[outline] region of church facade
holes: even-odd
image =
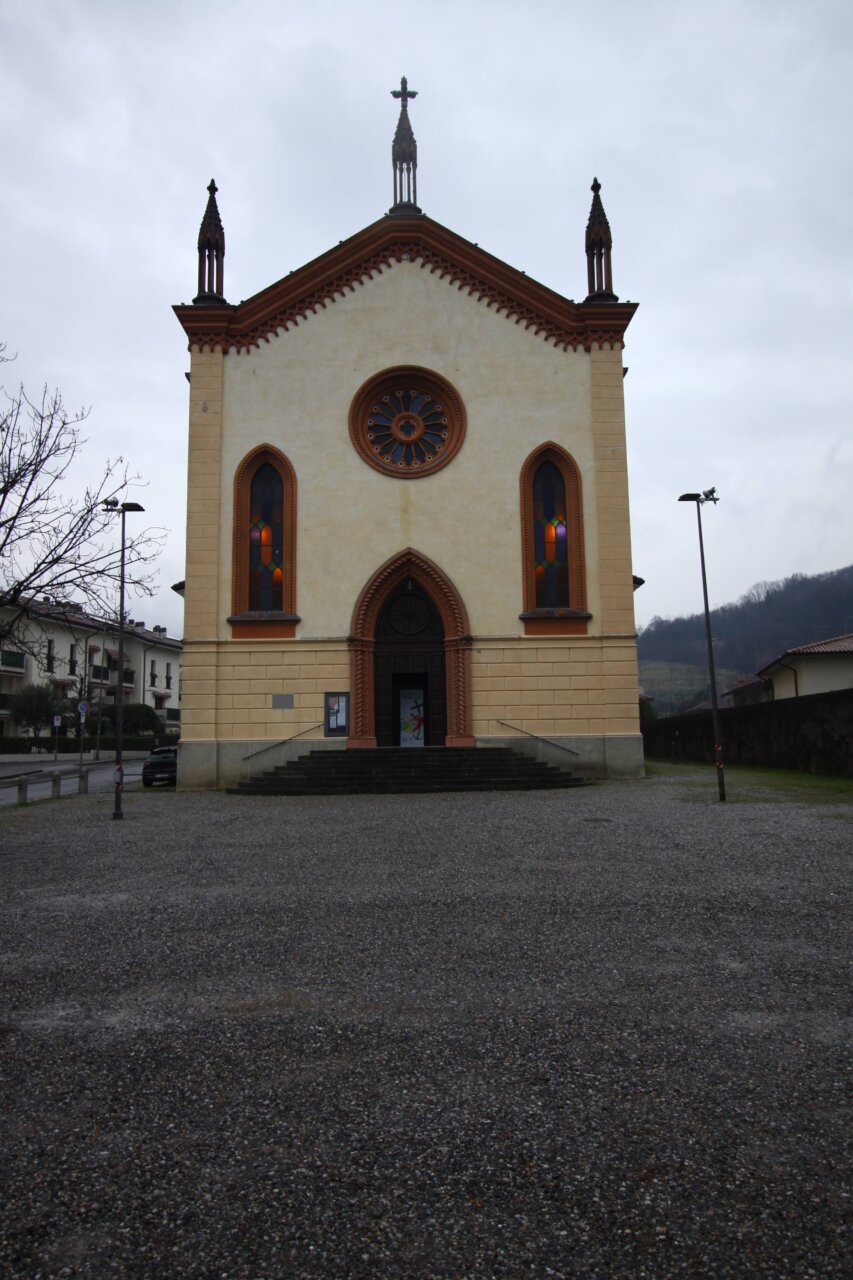
[[[404,80],[393,152],[394,205],[386,216],[246,301],[229,305],[223,292],[224,239],[213,182],[199,238],[199,290],[193,303],[174,308],[188,338],[191,359],[184,654],[179,786],[226,786],[316,746],[354,750],[367,746],[511,745],[590,776],[638,776],[642,774],[623,396],[622,339],[637,306],[619,302],[612,290],[610,233],[596,180],[586,238],[588,295],[581,304],[565,299],[424,215],[417,204],[417,157]]]

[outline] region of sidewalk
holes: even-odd
[[[53,751],[40,753],[22,753],[0,754],[0,773],[21,772],[25,766],[40,768],[53,767],[55,762]],[[114,758],[114,749],[101,749],[99,762],[95,751],[83,752],[83,763],[104,762]],[[79,765],[80,753],[60,752],[57,761],[58,765],[69,764],[75,767]],[[123,752],[124,759],[144,759],[150,752],[132,750]]]
[[[9,1165],[0,1253],[3,1274],[139,1277],[319,1278],[768,1277],[843,1276],[843,1179],[849,1156],[845,1103],[851,808],[829,803],[718,803],[712,770],[562,792],[288,799],[135,790],[125,796],[125,822],[110,822],[110,795],[82,798],[46,806],[0,813],[3,883],[4,1144]]]
[[[53,752],[42,754],[20,754],[0,755],[0,777],[9,777],[27,773],[46,771],[52,772],[73,773],[78,770],[80,762],[80,754],[60,753],[55,761]],[[100,760],[94,752],[84,752],[82,757],[83,765],[94,763],[108,764],[114,760],[114,750],[100,752]],[[125,751],[122,756],[125,761],[146,759],[149,753],[145,751]]]

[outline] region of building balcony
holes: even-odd
[[[114,696],[118,681],[118,674],[116,670],[101,666],[93,665],[90,670],[90,686],[99,688],[110,696]],[[122,684],[124,690],[132,690],[135,686],[136,672],[132,669],[124,669]]]
[[[123,673],[122,686],[124,691],[132,690],[135,686],[135,671],[131,669],[125,669]],[[118,673],[114,670],[110,672],[109,687],[109,693],[114,697],[118,684]]]

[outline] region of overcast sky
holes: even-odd
[[[90,405],[84,469],[97,474],[107,456],[122,455],[149,486],[135,493],[153,523],[169,529],[156,600],[131,603],[132,615],[181,634],[181,601],[168,588],[183,576],[188,354],[170,304],[191,300],[196,288],[196,239],[211,175],[216,178],[226,237],[225,292],[232,303],[250,296],[381,216],[392,202],[390,146],[399,110],[389,94],[404,73],[419,96],[409,109],[419,148],[418,195],[425,213],[550,287],[580,301],[586,293],[584,230],[596,174],[613,233],[614,288],[623,300],[640,301],[625,349],[634,569],[647,583],[636,596],[638,622],[702,609],[695,516],[677,495],[717,485],[721,504],[704,510],[711,605],[735,599],[756,582],[835,569],[853,562],[851,399],[853,10],[850,0],[611,0],[605,7],[565,0],[278,1],[183,0],[0,0],[0,124],[4,173],[0,189],[0,335],[19,358],[2,380],[60,387],[68,406]]]

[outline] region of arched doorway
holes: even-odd
[[[354,609],[350,639],[352,726],[348,747],[365,747],[399,745],[401,720],[406,714],[403,698],[416,705],[420,693],[425,739],[429,745],[466,746],[475,744],[470,728],[470,631],[465,607],[458,592],[444,573],[429,559],[410,548],[381,565],[363,589]]]

